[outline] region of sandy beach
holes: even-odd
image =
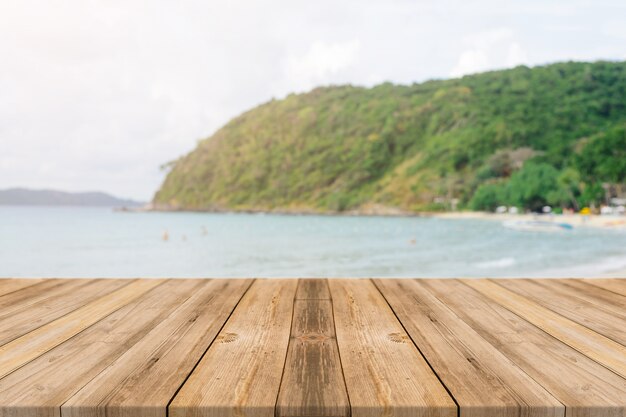
[[[626,230],[626,216],[614,215],[591,215],[569,214],[550,214],[546,215],[532,214],[499,214],[484,212],[448,212],[433,214],[434,217],[449,219],[479,219],[501,221],[513,221],[517,220],[521,221],[538,220],[570,224],[574,227],[592,227],[618,229]]]

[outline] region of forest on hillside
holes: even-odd
[[[562,208],[598,207],[608,198],[626,194],[626,62],[567,62],[532,68],[523,67],[468,76],[458,79],[430,81],[411,85],[382,84],[371,88],[348,86],[321,87],[304,94],[292,94],[281,100],[273,100],[236,117],[210,137],[200,142],[194,151],[168,164],[169,173],[153,201],[158,205],[174,209],[211,210],[270,210],[336,212],[378,205],[413,211],[460,209],[491,210],[500,205],[514,206],[528,210],[537,210],[546,205]]]

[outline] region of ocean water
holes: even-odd
[[[556,232],[534,232],[514,230],[504,227],[501,222],[482,220],[448,220],[432,218],[309,216],[191,213],[128,213],[99,208],[40,207],[0,207],[0,277],[542,277],[564,277],[601,276],[626,269],[626,231],[585,228]]]

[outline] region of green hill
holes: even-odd
[[[365,210],[369,207],[385,206],[412,211],[448,209],[456,203],[460,208],[491,209],[500,204],[535,209],[545,204],[575,208],[604,201],[606,188],[611,193],[624,193],[626,178],[626,63],[605,62],[587,63],[567,62],[532,68],[523,67],[468,76],[459,79],[430,81],[411,85],[382,84],[371,88],[348,86],[325,87],[266,103],[235,118],[210,137],[200,142],[194,151],[170,164],[170,171],[153,201],[162,207],[196,210],[256,210],[323,211]]]

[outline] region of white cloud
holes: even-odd
[[[528,63],[528,57],[526,52],[517,42],[513,42],[509,44],[506,62],[506,67],[513,67],[524,64]]]
[[[456,77],[479,72],[489,68],[489,59],[487,56],[485,51],[477,48],[471,48],[463,52],[459,58],[457,63],[453,70],[450,73],[451,76]]]
[[[515,37],[515,32],[510,28],[497,28],[492,30],[475,33],[464,37],[463,42],[466,48],[459,56],[457,63],[450,73],[451,76],[458,77],[491,69],[507,68],[529,63],[527,54]]]
[[[321,84],[325,84],[331,82],[337,74],[348,69],[355,64],[361,46],[359,40],[356,39],[344,42],[328,43],[318,41],[314,41],[303,56],[291,55],[287,58],[285,66],[285,73],[290,85],[299,90],[307,90]]]

